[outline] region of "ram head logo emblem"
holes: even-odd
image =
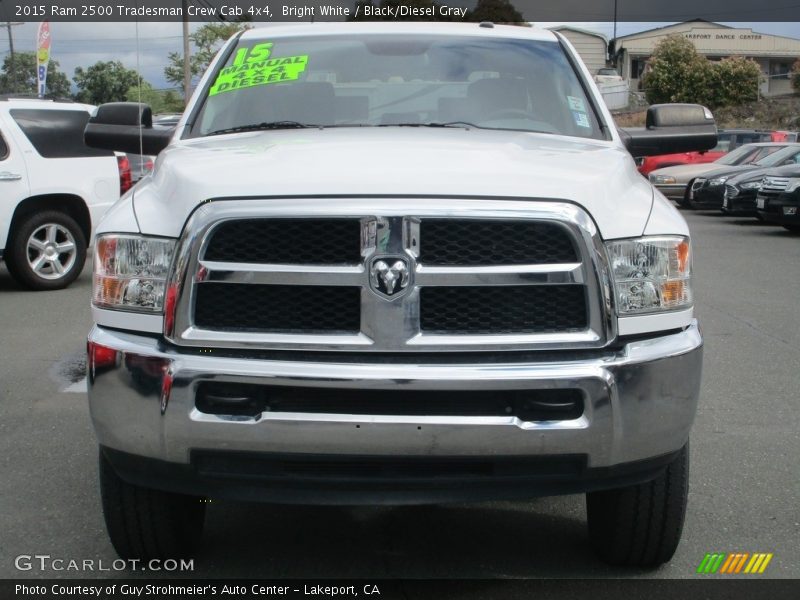
[[[392,298],[401,295],[408,285],[410,276],[408,264],[406,260],[402,258],[396,258],[385,257],[374,260],[370,268],[370,278],[372,289],[379,294],[388,298]]]

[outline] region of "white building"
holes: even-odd
[[[602,34],[569,26],[557,26],[549,29],[560,33],[573,45],[592,75],[596,74],[598,70],[607,66],[608,39]]]
[[[695,20],[649,30],[617,38],[613,46],[619,72],[630,84],[631,90],[637,90],[645,66],[658,42],[670,35],[678,34],[684,36],[694,44],[698,52],[711,60],[719,60],[726,57],[739,56],[753,59],[758,63],[764,76],[760,89],[762,96],[792,93],[790,73],[793,64],[800,56],[800,39],[759,33],[747,28],[736,28],[701,20]]]

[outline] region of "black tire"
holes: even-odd
[[[73,218],[61,211],[50,210],[26,215],[17,223],[11,233],[5,258],[9,272],[16,281],[25,287],[35,290],[53,290],[65,288],[79,276],[85,264],[87,243],[83,231]],[[35,233],[42,243],[48,244],[48,239],[40,240],[41,233],[46,239],[46,231],[51,225],[57,233],[56,241],[60,243],[73,243],[74,252],[57,253],[53,260],[48,259],[41,271],[35,270],[29,261],[35,259],[35,250],[29,249],[29,241]],[[58,261],[63,273],[57,272],[54,260]],[[43,256],[46,250],[39,250]]]
[[[165,492],[129,484],[121,479],[101,451],[100,456],[100,484],[103,513],[108,533],[114,548],[121,558],[147,561],[153,559],[181,558],[190,557],[199,546],[201,540],[205,513],[205,504],[201,498]]]
[[[587,493],[588,528],[591,545],[598,556],[607,563],[618,566],[655,567],[671,559],[680,541],[687,504],[689,467],[688,442],[673,462],[654,480],[623,488]]]
[[[790,225],[784,224],[783,227],[787,230],[794,233],[800,233],[800,225]]]

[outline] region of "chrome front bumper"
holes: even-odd
[[[184,353],[156,338],[94,327],[88,341],[116,351],[104,366],[89,360],[89,404],[95,430],[101,446],[130,455],[188,466],[193,451],[228,451],[336,456],[437,457],[521,457],[583,455],[589,468],[603,468],[649,459],[676,451],[686,443],[696,410],[702,367],[702,338],[696,322],[685,330],[660,337],[636,340],[613,350],[548,355],[537,362],[513,362],[513,355],[494,354],[505,358],[503,362],[446,363],[443,356],[436,363],[394,364],[334,362],[302,362],[215,355],[213,351]],[[523,422],[515,417],[354,415],[265,412],[259,418],[218,416],[201,413],[195,406],[195,390],[201,381],[255,383],[301,387],[351,388],[380,390],[494,390],[576,388],[583,391],[585,410],[580,418],[562,421]]]

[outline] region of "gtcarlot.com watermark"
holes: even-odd
[[[194,571],[194,559],[153,559],[146,561],[135,559],[116,559],[112,561],[107,561],[100,559],[72,559],[57,557],[47,554],[22,554],[15,557],[14,564],[15,568],[20,571],[60,571],[75,572],[142,571],[165,572],[181,572]]]

